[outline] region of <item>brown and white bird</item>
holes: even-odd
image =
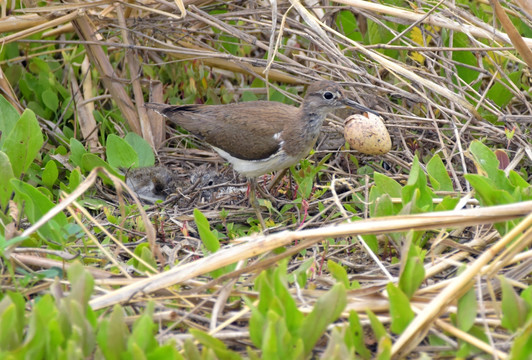
[[[328,113],[336,109],[348,106],[360,110],[377,114],[373,111],[348,98],[340,85],[331,81],[318,81],[309,86],[301,106],[299,108],[281,103],[269,101],[254,101],[222,105],[180,105],[176,106],[154,103],[145,103],[146,107],[154,110],[209,144],[217,153],[231,164],[235,170],[249,179],[251,183],[250,202],[255,209],[264,231],[265,226],[254,195],[256,177],[273,171],[282,170],[297,163],[308,154],[315,144],[321,129],[322,124]]]

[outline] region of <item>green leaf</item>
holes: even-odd
[[[346,270],[340,265],[335,262],[331,260],[327,260],[327,266],[329,271],[336,281],[343,284],[347,290],[349,287],[349,281]]]
[[[403,209],[407,209],[406,205],[411,203],[410,213],[427,212],[432,210],[433,205],[432,198],[434,197],[431,189],[427,185],[427,181],[419,162],[417,156],[415,156],[408,179],[407,185],[403,187],[401,196],[403,204]]]
[[[80,172],[78,168],[72,170],[69,177],[68,192],[71,193],[79,186],[82,180],[82,177]]]
[[[51,89],[46,89],[42,94],[42,100],[45,106],[49,109],[55,112],[58,110],[59,106],[59,100],[57,95],[56,92]]]
[[[516,202],[517,201],[513,197],[508,191],[500,189],[492,180],[483,176],[475,174],[467,174],[463,176],[469,182],[476,192],[476,196],[480,201],[483,206],[488,206],[508,204]]]
[[[476,55],[469,51],[457,51],[452,53],[452,58],[456,63],[456,70],[459,77],[467,84],[473,83],[477,78],[478,80],[479,72],[472,69],[477,67],[477,60]],[[456,33],[453,37],[453,46],[458,47],[471,47],[470,41],[467,35],[463,33]],[[479,89],[480,83],[478,82],[472,86],[476,89]],[[458,82],[453,74],[453,82],[457,83]],[[461,64],[467,65],[462,67]]]
[[[2,136],[0,136],[0,149],[3,149],[3,144],[7,135],[11,132],[20,117],[19,113],[16,110],[11,103],[10,103],[0,94],[0,112],[3,116],[0,116],[0,128],[2,131]]]
[[[497,105],[501,107],[506,107],[515,95],[510,91],[509,91],[508,87],[513,88],[505,77],[497,80],[487,92],[487,98],[493,101]],[[521,88],[521,83],[522,71],[517,71],[509,74],[508,73],[508,77],[511,81],[517,88],[517,89]]]
[[[392,346],[391,339],[388,337],[383,337],[379,342],[378,346],[378,350],[376,359],[379,360],[391,360],[392,358],[391,354]]]
[[[516,337],[513,340],[510,355],[507,359],[528,359],[532,353],[532,317],[527,322],[525,326],[518,330]]]
[[[194,219],[199,232],[200,238],[205,246],[209,252],[213,253],[219,250],[220,244],[217,236],[211,231],[209,222],[205,216],[202,212],[195,207],[193,212],[194,216]]]
[[[123,176],[117,173],[115,169],[114,169],[106,162],[96,155],[91,153],[87,153],[82,156],[81,164],[82,168],[85,172],[89,172],[93,169],[97,167],[102,167],[104,168],[114,175],[123,178]],[[113,183],[108,177],[104,175],[100,175],[106,185],[113,185]]]
[[[513,170],[512,169],[509,173],[509,179],[511,183],[512,186],[517,187],[521,187],[522,189],[526,189],[531,187],[531,186],[520,174]]]
[[[345,308],[347,302],[346,297],[346,290],[343,284],[337,283],[326,293],[317,300],[312,311],[303,321],[301,328],[301,336],[304,346],[306,355],[310,354],[316,343],[326,329],[328,325],[337,319]]]
[[[437,206],[433,209],[436,211],[444,211],[451,210],[455,209],[455,208],[459,202],[459,198],[453,198],[449,196],[445,196],[440,203],[436,205]]]
[[[184,344],[184,357],[188,360],[204,360],[205,358],[206,357],[202,357],[200,353],[192,341],[193,340],[187,339]]]
[[[153,320],[153,312],[154,306],[153,302],[149,302],[144,312],[135,322],[133,326],[131,335],[128,339],[128,350],[131,350],[133,346],[137,346],[145,353],[152,350],[156,348],[157,344],[157,340],[155,339],[154,332],[156,329],[156,324]]]
[[[375,186],[379,189],[381,194],[387,194],[393,198],[400,198],[402,194],[402,187],[397,181],[382,174],[375,172],[374,175]]]
[[[31,164],[36,157],[44,141],[41,130],[34,113],[30,110],[26,110],[22,115],[15,125],[12,130],[7,136],[2,148],[9,158],[13,169],[13,175],[17,178],[30,167]]]
[[[346,339],[349,337],[354,346],[355,351],[364,359],[371,359],[372,355],[368,348],[365,345],[365,333],[360,322],[358,314],[352,310],[349,314],[349,325],[348,330],[345,335]]]
[[[497,276],[501,283],[502,295],[502,316],[501,325],[505,328],[513,332],[517,331],[520,327],[524,325],[526,321],[528,312],[530,310],[528,304],[521,298],[517,295],[513,288],[503,276]]]
[[[68,269],[67,274],[72,287],[72,290],[70,294],[70,297],[80,304],[84,309],[86,309],[94,288],[94,279],[89,271],[87,271],[79,261],[74,261]]]
[[[228,349],[226,345],[221,341],[211,336],[204,332],[197,329],[192,328],[188,331],[205,347],[211,349],[214,351],[218,359],[223,360],[239,360],[243,358],[237,353]]]
[[[71,151],[70,160],[73,164],[77,166],[82,167],[82,156],[87,153],[82,143],[78,141],[78,140],[74,138],[70,138],[70,149]]]
[[[42,174],[42,178],[43,184],[49,188],[52,188],[56,181],[58,177],[58,171],[57,166],[54,160],[49,160],[46,165],[44,169]]]
[[[163,345],[158,347],[153,351],[145,355],[147,360],[157,360],[161,359],[178,360],[185,360],[185,358],[180,354],[175,345],[170,344],[168,345]]]
[[[10,181],[14,176],[12,168],[10,161],[8,157],[4,152],[0,151],[0,174],[2,174],[2,181],[0,181],[0,209],[4,210],[7,206],[9,200],[10,200],[13,189]]]
[[[0,302],[0,349],[5,350],[13,350],[20,346],[23,340],[24,318],[24,309],[25,303],[23,297],[18,293],[9,292]]]
[[[127,346],[127,340],[130,334],[129,329],[125,322],[124,315],[124,309],[120,305],[116,304],[113,308],[111,315],[109,318],[108,333],[108,338],[107,340],[109,353],[105,356],[111,356],[116,359],[120,359],[122,353],[126,350]]]
[[[393,38],[393,34],[385,27],[381,25],[383,24],[367,19],[367,30],[364,41],[365,44],[375,44],[388,43]],[[376,50],[394,59],[398,59],[400,53],[396,50],[384,49],[386,50]],[[386,25],[394,27],[389,21]]]
[[[130,132],[125,136],[125,140],[136,152],[138,156],[139,162],[139,167],[144,167],[153,166],[155,163],[155,157],[152,149],[148,142],[134,132]]]
[[[384,326],[378,319],[376,315],[369,309],[366,309],[366,314],[367,314],[370,321],[371,326],[377,340],[378,341],[385,337],[389,337]]]
[[[123,139],[111,133],[107,138],[106,145],[106,152],[107,160],[110,165],[115,168],[135,168],[139,167],[139,158],[136,152],[131,145],[130,145]]]
[[[135,248],[134,253],[144,261],[150,265],[153,269],[157,269],[157,263],[154,256],[148,243],[142,243]],[[132,257],[132,263],[134,267],[140,271],[145,272],[154,272],[150,268],[146,267],[143,263]]]
[[[390,330],[396,334],[401,334],[408,325],[414,318],[414,313],[410,306],[409,300],[407,296],[397,287],[394,284],[390,283],[387,286],[387,291],[389,296],[390,302],[390,313],[392,320]]]
[[[462,296],[458,301],[457,314],[456,318],[457,326],[461,331],[467,332],[473,327],[477,314],[477,302],[476,297],[475,290],[476,289],[472,288]]]
[[[368,234],[370,235],[361,235],[362,238],[368,247],[376,254],[380,253],[379,252],[378,240],[376,235]]]
[[[409,299],[410,299],[423,281],[425,276],[424,261],[425,251],[423,250],[412,241],[411,240],[406,262],[403,258],[405,265],[400,275],[399,282],[399,287]],[[408,236],[412,236],[412,232],[410,232]]]
[[[11,183],[17,195],[16,201],[20,202],[24,201],[24,209],[29,221],[33,224],[39,220],[42,216],[55,206],[44,194],[32,186],[17,179],[11,179]],[[60,212],[38,229],[38,231],[45,241],[55,241],[57,244],[65,242],[65,238],[62,230],[67,224],[67,219],[64,213]]]
[[[453,185],[446,168],[441,159],[439,155],[434,155],[431,160],[427,164],[427,172],[429,176],[430,181],[434,190],[441,191],[453,191]]]
[[[379,217],[392,216],[396,214],[396,210],[391,198],[389,194],[383,194],[375,198],[375,192],[373,191],[375,188],[374,186],[370,191],[370,202],[371,200],[370,209],[370,213],[371,217]]]
[[[359,42],[363,40],[362,35],[358,30],[358,26],[357,21],[352,11],[344,10],[339,12],[336,19],[337,26],[342,30],[342,34],[348,37],[352,40]]]

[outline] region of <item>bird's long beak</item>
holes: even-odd
[[[345,99],[343,100],[345,105],[359,110],[375,114],[375,115],[380,116],[380,114],[379,113],[364,106],[352,100],[348,99]]]

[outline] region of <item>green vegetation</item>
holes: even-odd
[[[14,23],[0,18],[5,32],[0,49],[0,262],[3,280],[0,295],[0,359],[290,359],[493,358],[523,359],[532,357],[532,293],[528,266],[532,207],[529,55],[514,49],[513,38],[504,43],[487,38],[478,24],[490,27],[496,19],[490,5],[463,0],[454,7],[445,4],[390,2],[362,11],[332,2],[323,20],[304,18],[302,9],[279,3],[275,36],[270,38],[272,9],[263,4],[213,3],[187,8],[188,16],[177,20],[178,10],[147,2],[142,9],[132,4],[85,4],[83,9],[59,2],[3,3],[1,9],[14,15]],[[259,198],[269,231],[264,234],[247,203],[245,191],[227,166],[204,145],[181,129],[169,128],[141,106],[144,101],[215,104],[266,99],[297,105],[307,82],[322,77],[345,83],[351,97],[381,112],[393,140],[393,152],[380,158],[354,152],[337,133],[347,113],[336,113],[314,151],[273,185],[268,175],[258,179],[274,198]],[[155,186],[170,187],[170,202],[140,203],[124,182],[129,172],[158,164],[170,168],[172,178],[148,176]],[[522,9],[506,8],[511,23],[525,42],[532,43],[530,21]],[[392,12],[391,4],[419,17],[419,22]],[[471,24],[467,31],[446,25],[439,19]],[[433,8],[433,17],[421,17]]]

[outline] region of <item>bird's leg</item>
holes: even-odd
[[[257,190],[263,198],[270,200],[270,202],[274,203],[275,204],[277,200],[276,200],[274,196],[269,193],[270,189],[269,187],[265,188],[261,187],[257,182],[256,184],[257,188],[256,188]]]
[[[278,171],[274,178],[270,183],[267,188],[268,191],[271,192],[273,188],[277,185],[284,176],[288,170],[288,168]]]
[[[267,229],[264,220],[260,211],[260,208],[259,203],[256,197],[256,193],[257,185],[256,178],[252,178],[248,180],[250,185],[249,200],[250,204],[254,209],[258,219],[259,219],[261,226],[263,232]]]

